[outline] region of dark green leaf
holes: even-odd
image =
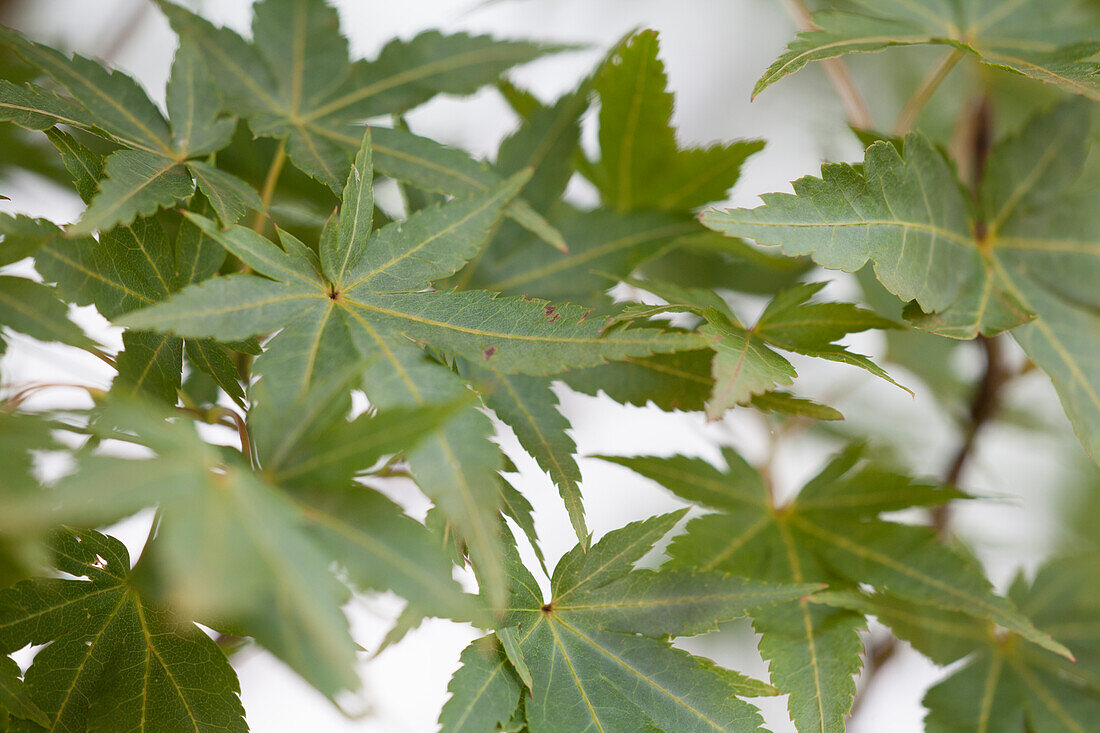
[[[32,579],[0,592],[0,651],[9,653],[29,644],[49,644],[36,654],[22,685],[30,708],[12,711],[35,720],[44,713],[48,730],[148,730],[150,725],[181,730],[208,731],[246,731],[236,676],[219,647],[198,628],[149,603],[131,587],[128,552],[118,540],[93,532],[74,534],[66,532],[56,536],[52,544],[57,555],[57,568],[76,579]]]

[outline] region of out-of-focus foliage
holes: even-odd
[[[1074,2],[861,2],[815,16],[819,29],[802,35],[761,82],[761,88],[813,61],[895,45],[944,44],[956,51],[920,88],[901,120],[937,113],[936,86],[960,60],[980,70],[983,104],[945,104],[964,115],[957,131],[858,130],[868,149],[862,165],[832,164],[754,209],[700,212],[725,199],[761,140],[686,146],[672,125],[674,103],[655,30],[626,36],[567,94],[545,102],[501,75],[565,46],[432,31],[388,43],[373,60],[351,59],[336,10],[322,0],[258,0],[249,39],[165,0],[157,3],[180,38],[161,110],[128,75],[0,27],[0,172],[27,170],[73,188],[87,208],[74,224],[0,214],[0,282],[0,337],[16,334],[96,354],[118,373],[87,409],[28,410],[18,389],[0,407],[0,731],[246,730],[237,681],[225,649],[202,630],[263,645],[331,700],[358,688],[358,646],[341,607],[355,594],[391,591],[407,602],[383,648],[432,615],[488,631],[463,652],[438,722],[446,732],[757,731],[766,723],[750,698],[783,694],[799,733],[841,733],[851,710],[870,616],[940,665],[966,660],[926,696],[929,731],[1085,731],[1096,718],[1096,548],[1084,539],[1000,596],[969,549],[948,537],[943,507],[971,497],[953,486],[1008,374],[988,342],[1007,330],[1056,388],[1082,442],[1095,458],[1100,440],[1100,245],[1094,236],[1098,169],[1090,156],[1097,28]],[[592,539],[570,420],[560,410],[555,381],[583,393],[719,421],[730,410],[756,412],[773,428],[854,437],[790,502],[776,501],[770,462],[754,465],[723,445],[724,469],[688,456],[608,456],[706,513],[654,515]],[[960,461],[942,480],[918,479],[884,459],[883,439],[836,426],[843,416],[797,378],[806,357],[848,364],[896,384],[884,366],[905,367],[965,429]],[[493,85],[519,121],[488,163],[411,131],[402,115],[441,94],[465,96]],[[557,488],[578,543],[547,571],[530,499],[500,475],[512,471],[487,412],[502,421]],[[770,680],[752,679],[671,643],[750,616]],[[867,304],[828,301],[817,266],[859,273]],[[115,354],[69,319],[71,306],[90,306],[124,332]],[[952,372],[960,342],[985,338],[989,365],[976,388]],[[155,507],[147,540],[131,552],[98,529]],[[433,506],[420,523],[379,489],[410,478]],[[983,110],[1009,95],[1030,121],[994,125]],[[883,332],[887,355],[877,362],[850,346],[852,333]],[[1005,71],[1052,83],[1041,92],[1006,95]],[[396,181],[404,212],[375,207],[376,182]],[[565,194],[575,176],[586,178],[597,195],[584,207]],[[37,459],[48,452],[64,457],[65,475],[45,481]],[[506,519],[520,530],[539,567],[526,567]],[[479,592],[464,592],[452,571],[472,568]],[[668,534],[667,559],[653,570],[645,559]],[[580,145],[586,119],[597,127],[592,151]],[[932,527],[889,515],[937,515]],[[34,646],[25,670],[9,655]]]

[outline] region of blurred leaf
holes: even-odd
[[[1059,86],[1070,92],[1100,101],[1100,87],[1094,77],[1100,67],[1091,59],[1100,49],[1080,0],[1024,0],[1009,4],[979,0],[952,2],[945,0],[855,0],[854,12],[830,11],[815,13],[812,21],[819,29],[802,33],[755,85],[754,96],[771,84],[812,62],[853,53],[880,51],[891,46],[926,44],[946,45],[976,55],[983,63]]]
[[[26,673],[19,705],[9,706],[10,712],[53,730],[144,729],[150,721],[189,721],[194,730],[247,731],[236,675],[218,646],[192,623],[186,622],[151,604],[131,586],[129,555],[120,541],[95,532],[61,533],[53,538],[57,568],[76,579],[44,578],[24,581],[0,593],[0,651],[10,653],[30,644],[49,644],[37,652]],[[18,670],[8,657],[0,657],[0,662]],[[0,683],[0,704],[8,687]]]

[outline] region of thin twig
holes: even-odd
[[[13,413],[19,406],[35,393],[44,389],[55,388],[68,388],[85,390],[94,401],[105,393],[102,389],[86,385],[74,383],[40,383],[31,384],[21,388],[3,400],[0,404],[0,412],[7,414]]]
[[[123,23],[119,24],[111,24],[117,29],[99,57],[104,61],[113,62],[117,55],[137,36],[137,32],[144,20],[146,14],[150,8],[150,4],[144,0],[139,0]]]
[[[117,369],[115,358],[105,352],[94,346],[86,346],[82,348],[89,353],[103,361],[113,368]]]
[[[966,53],[961,50],[955,49],[942,59],[940,63],[930,71],[904,105],[898,116],[893,129],[896,136],[900,137],[908,133],[914,125],[919,114],[938,88]]]
[[[978,340],[985,355],[985,366],[972,398],[962,439],[944,476],[943,483],[952,487],[959,483],[976,446],[979,433],[995,414],[1000,401],[1000,390],[1015,374],[1005,368],[997,337],[978,336]],[[993,113],[991,99],[986,94],[963,113],[966,115],[960,153],[955,157],[976,201],[984,178],[986,164],[992,144],[992,125]],[[899,641],[891,634],[886,640],[871,644],[867,654],[870,667],[864,676],[862,688],[854,701],[852,711],[853,715],[867,695],[884,664],[894,655]],[[933,507],[931,514],[932,526],[940,537],[946,537],[950,531],[950,504]],[[975,233],[981,239],[985,233],[985,223],[980,219],[976,222]]]
[[[844,62],[838,58],[832,58],[821,62],[846,112],[849,124],[858,129],[873,129],[873,121],[865,101]],[[817,30],[818,26],[813,22],[811,12],[802,0],[782,0],[789,14],[795,21],[799,31]]]
[[[979,336],[978,343],[982,346],[985,357],[985,367],[970,404],[967,423],[964,429],[963,439],[952,460],[944,480],[945,484],[951,486],[958,485],[965,469],[972,456],[979,433],[995,414],[1000,403],[1000,391],[1002,386],[1015,375],[1004,366],[999,342],[996,337]],[[932,525],[941,536],[949,532],[950,504],[945,504],[932,509]]]
[[[269,216],[268,210],[273,198],[277,183],[286,161],[286,141],[284,137],[280,142],[266,175],[261,192],[262,209],[255,214],[251,227],[256,232],[262,234]]]
[[[220,406],[214,406],[210,410],[211,415],[216,418],[225,417],[229,418],[233,423],[237,430],[241,445],[241,452],[248,459],[250,466],[254,466],[252,450],[250,437],[246,422],[236,411]]]
[[[176,408],[178,412],[194,417],[207,424],[215,424],[236,429],[241,443],[241,452],[248,460],[251,467],[255,468],[250,437],[246,421],[243,417],[233,410],[222,406],[214,406],[207,408],[185,406]]]
[[[962,441],[958,447],[943,480],[944,485],[954,486],[958,484],[974,452],[979,434],[994,416],[1000,403],[1000,393],[1003,386],[1019,373],[1007,369],[1003,361],[998,337],[979,336],[978,341],[982,346],[986,361],[984,369],[971,402]],[[862,689],[855,699],[851,713],[853,717],[883,665],[895,654],[898,640],[892,635],[883,641],[871,644],[867,654],[869,668],[864,676]],[[941,537],[947,536],[950,528],[950,504],[945,504],[932,508],[932,526]]]

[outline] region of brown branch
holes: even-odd
[[[177,408],[178,412],[188,415],[208,424],[214,424],[236,429],[241,443],[241,453],[248,459],[250,466],[254,467],[252,448],[249,431],[245,419],[234,410],[220,406],[214,406],[206,409],[199,407],[185,405]]]
[[[113,368],[117,368],[116,361],[114,357],[94,346],[87,346],[82,349],[103,361]]]
[[[144,0],[139,0],[124,21],[113,25],[116,29],[99,57],[106,62],[113,62],[119,53],[133,40],[144,21],[146,15],[150,8],[150,4]]]
[[[977,340],[985,356],[985,365],[971,401],[962,440],[953,457],[943,480],[944,485],[956,486],[959,482],[973,455],[979,434],[995,415],[1001,401],[1001,388],[1018,373],[1007,369],[1002,357],[1001,345],[997,337],[979,336]],[[863,688],[855,698],[851,714],[854,716],[883,665],[895,654],[898,642],[892,635],[883,641],[871,644],[867,653],[869,668],[865,675]],[[932,526],[941,537],[948,535],[950,522],[950,503],[932,508]]]
[[[1000,344],[996,337],[979,336],[978,340],[985,356],[985,366],[971,402],[962,442],[957,449],[944,479],[944,483],[951,486],[958,485],[965,469],[972,456],[979,433],[995,414],[999,405],[1001,388],[1014,374],[1008,370],[1003,362]],[[949,503],[933,508],[932,513],[932,525],[941,536],[947,534],[950,516]]]

